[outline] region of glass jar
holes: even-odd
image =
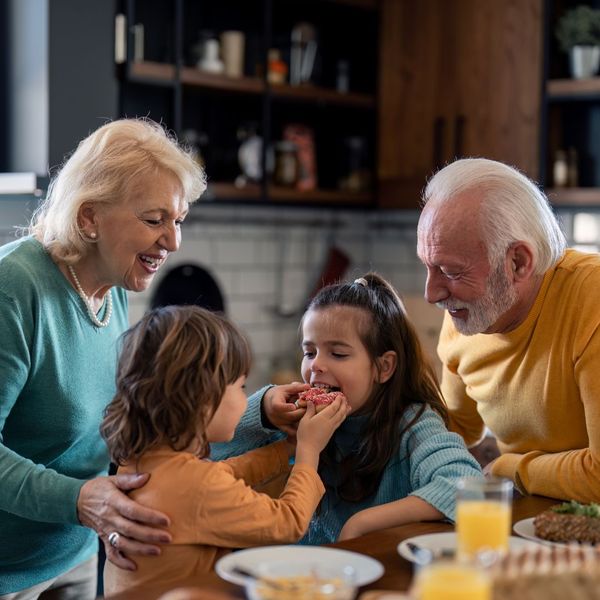
[[[293,142],[287,141],[280,141],[275,146],[275,151],[276,155],[275,162],[274,182],[277,185],[288,187],[294,187],[298,179],[298,167],[297,146]]]

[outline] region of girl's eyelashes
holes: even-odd
[[[335,358],[338,359],[342,359],[348,357],[349,355],[345,353],[331,352],[330,355]],[[302,353],[305,358],[314,358],[315,354],[316,354],[315,351],[311,350],[306,350]]]

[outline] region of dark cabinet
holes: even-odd
[[[377,104],[376,100],[379,14],[377,0],[222,0],[218,3],[194,0],[128,0],[119,7],[127,22],[127,57],[119,67],[121,115],[145,115],[164,122],[180,136],[196,146],[209,174],[208,198],[218,201],[280,202],[373,206],[376,192]],[[224,71],[217,48],[228,30],[242,33],[244,53],[241,73],[231,76]]]
[[[544,93],[544,127],[542,133],[542,179],[551,202],[559,206],[600,206],[600,79],[598,75],[583,79],[574,79],[570,73],[568,55],[560,49],[555,33],[558,20],[568,10],[580,4],[585,4],[600,9],[600,3],[569,0],[547,0],[546,5],[546,47],[547,57]]]

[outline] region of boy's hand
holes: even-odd
[[[262,401],[262,408],[264,413],[270,424],[286,433],[293,438],[295,436],[297,427],[299,421],[305,413],[306,408],[299,408],[293,403],[297,399],[299,393],[310,388],[310,384],[294,382],[289,384],[272,387],[265,394]]]
[[[309,452],[318,456],[327,444],[335,431],[344,420],[350,411],[350,407],[344,395],[339,393],[333,402],[317,414],[314,405],[310,400],[307,404],[306,413],[299,423],[297,431],[297,439],[298,445],[296,455],[296,463],[303,452]]]

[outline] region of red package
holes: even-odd
[[[294,143],[297,147],[298,171],[298,176],[296,185],[297,189],[306,191],[316,189],[317,185],[316,160],[315,153],[314,133],[312,129],[302,124],[287,124],[283,131],[283,138]]]

